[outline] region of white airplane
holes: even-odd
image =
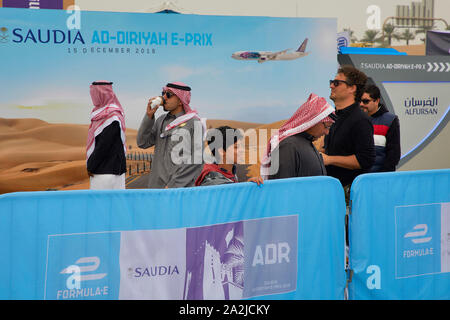
[[[272,60],[293,60],[298,58],[303,57],[309,54],[309,52],[305,52],[306,46],[309,38],[306,38],[297,50],[293,52],[287,52],[293,49],[288,49],[281,51],[277,52],[263,51],[240,51],[233,53],[231,57],[238,60],[256,60],[261,63]]]

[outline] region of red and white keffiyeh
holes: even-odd
[[[182,103],[185,114],[177,118],[171,122],[166,126],[164,130],[167,131],[172,129],[184,123],[193,118],[196,118],[200,120],[204,128],[206,127],[205,119],[200,118],[197,111],[192,109],[189,104],[191,99],[190,87],[185,84],[181,82],[171,82],[166,85],[163,89],[163,91],[169,90],[175,94],[179,98]]]
[[[126,142],[125,131],[126,129],[124,115],[124,111],[112,88],[112,83],[107,81],[97,81],[90,85],[90,94],[94,106],[90,116],[91,122],[88,131],[87,144],[86,151],[88,160],[95,148],[95,137],[99,134],[109,125],[114,121],[118,121],[121,129],[121,137],[125,153],[126,155]]]
[[[287,121],[284,124],[278,131],[278,133],[272,136],[268,144],[266,152],[261,162],[261,166],[260,171],[261,175],[264,179],[268,178],[270,166],[271,166],[271,153],[277,148],[281,141],[282,141],[288,137],[305,131],[309,129],[320,122],[329,122],[333,123],[335,121],[328,116],[335,111],[331,105],[327,103],[326,99],[318,96],[316,94],[312,93],[304,104],[300,106],[291,118]]]

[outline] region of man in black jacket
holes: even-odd
[[[87,170],[90,177],[90,189],[125,189],[126,155],[125,122],[124,111],[112,88],[112,82],[104,81],[96,81],[91,84],[90,89],[91,98],[94,105],[91,115],[91,123],[88,130],[87,149]]]
[[[381,94],[379,88],[374,85],[367,85],[364,90],[361,101],[361,108],[371,117],[374,129],[374,140],[376,155],[375,164],[368,170],[371,172],[382,172],[395,171],[401,155],[400,138],[400,129],[399,120],[397,116],[389,112],[384,105],[380,103]]]
[[[331,126],[329,134],[324,138],[325,146],[325,152],[322,156],[328,175],[339,179],[346,192],[347,198],[350,187],[354,179],[360,174],[368,172],[375,160],[375,151],[373,137],[373,127],[369,116],[362,111],[360,107],[360,102],[367,79],[365,74],[352,66],[341,66],[338,70],[337,74],[334,80],[330,80],[330,86],[331,92],[330,99],[335,102],[337,121]]]

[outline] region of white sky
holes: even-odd
[[[264,16],[279,17],[336,17],[338,24],[338,32],[346,28],[354,29],[356,38],[361,38],[367,29],[367,21],[370,15],[366,11],[369,6],[375,5],[380,8],[381,26],[387,17],[394,16],[396,12],[396,5],[408,5],[413,1],[422,1],[420,0],[276,0],[203,0],[133,0],[121,1],[99,0],[76,0],[75,3],[83,10],[137,12],[152,12],[167,2],[181,9],[186,13],[197,14],[220,15]],[[450,0],[435,0],[435,18],[444,18],[450,25]],[[437,29],[444,29],[443,22],[436,22]]]

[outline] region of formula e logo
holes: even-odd
[[[77,260],[74,265],[71,265],[64,269],[59,273],[64,274],[70,274],[66,282],[67,289],[81,289],[81,282],[84,281],[98,280],[103,278],[108,274],[106,273],[83,274],[81,273],[96,271],[100,265],[100,261],[99,257],[93,256],[95,257],[83,257]],[[79,266],[79,264],[86,264],[88,265]]]
[[[414,226],[413,230],[419,230],[406,233],[403,238],[411,238],[411,241],[416,244],[420,244],[430,242],[432,239],[432,237],[423,237],[427,234],[428,228],[427,224],[416,224],[418,225]]]

